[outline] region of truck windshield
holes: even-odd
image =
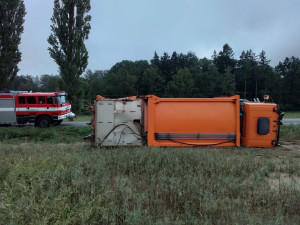
[[[58,95],[56,96],[57,98],[57,103],[60,104],[64,104],[68,103],[67,95]]]

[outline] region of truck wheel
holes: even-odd
[[[46,116],[42,116],[38,119],[37,124],[37,126],[41,128],[46,128],[50,127],[51,123],[50,118]]]

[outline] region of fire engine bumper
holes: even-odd
[[[68,113],[64,115],[58,116],[58,120],[67,119],[65,118],[72,119],[75,117],[75,114],[71,112]]]

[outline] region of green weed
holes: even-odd
[[[287,125],[281,126],[280,136],[280,140],[287,141],[291,141],[300,140],[300,125],[298,124],[290,124],[292,125]]]
[[[90,115],[76,115],[76,116],[73,120],[73,121],[78,122],[90,122],[92,118],[92,116]],[[71,122],[68,120],[64,120],[64,122]]]
[[[48,142],[56,143],[63,142],[68,143],[77,142],[84,139],[82,138],[87,135],[91,132],[91,128],[87,126],[85,127],[66,127],[60,126],[52,127],[45,129],[36,128],[31,126],[27,126],[25,127],[0,127],[0,142],[9,143],[13,143],[36,142],[43,142],[50,143]]]
[[[300,112],[298,111],[287,111],[289,112],[285,112],[284,117],[285,118],[300,118]]]

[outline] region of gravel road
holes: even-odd
[[[283,119],[283,123],[288,125],[289,124],[300,124],[300,118],[296,118],[294,119]]]
[[[86,124],[90,122],[79,122],[71,121],[69,122],[63,122],[62,121],[61,126],[89,126]]]

